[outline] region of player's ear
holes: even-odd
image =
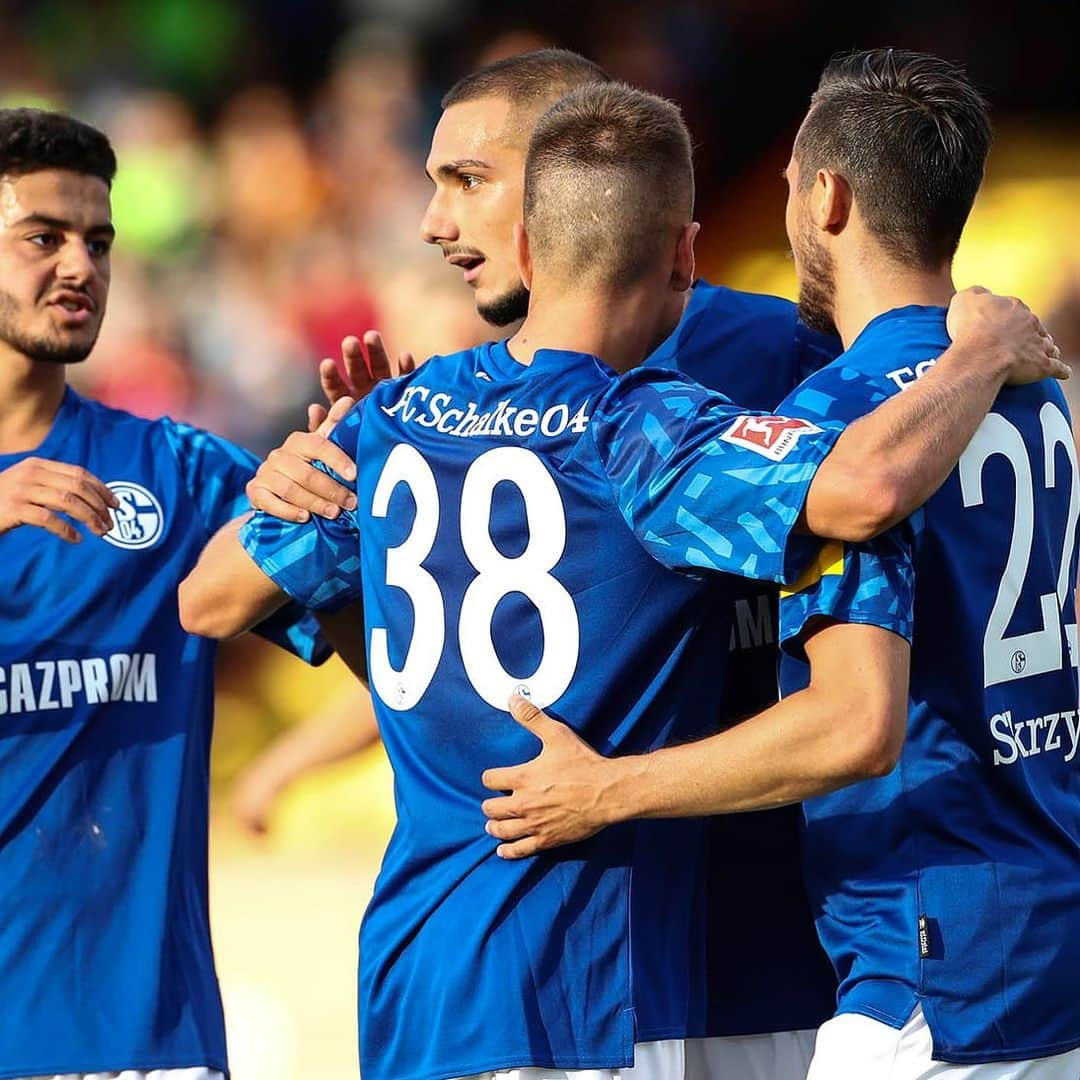
[[[818,171],[810,201],[811,212],[815,223],[818,227],[833,234],[839,234],[847,224],[851,211],[853,198],[850,185],[843,177],[829,169],[822,169]]]
[[[526,289],[531,289],[533,268],[527,233],[522,223],[515,223],[513,227],[513,242],[520,276]]]
[[[700,223],[692,222],[681,228],[676,243],[675,257],[671,279],[672,290],[679,292],[684,292],[691,288],[695,279],[695,257],[694,246],[696,238],[700,230]]]

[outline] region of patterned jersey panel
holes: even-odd
[[[598,401],[590,432],[625,520],[653,556],[667,567],[687,572],[715,571],[780,582],[793,581],[812,558],[820,543],[793,533],[817,469],[846,426],[834,421],[815,423],[798,418],[744,412],[724,396],[683,381],[670,372],[640,368],[622,378]]]

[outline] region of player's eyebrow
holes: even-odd
[[[438,165],[435,170],[436,175],[443,179],[451,179],[470,169],[482,169],[486,170],[492,168],[490,163],[477,159],[457,159]],[[429,170],[425,169],[425,173],[429,179],[434,179]]]
[[[62,231],[76,231],[76,226],[68,220],[38,213],[32,213],[14,223],[14,227],[22,227],[28,225],[35,225]],[[110,222],[102,222],[93,224],[85,230],[87,234],[115,236],[115,228]]]

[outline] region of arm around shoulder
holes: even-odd
[[[612,767],[626,771],[627,784],[611,784],[618,811],[615,818],[695,816],[769,809],[823,795],[848,785],[888,774],[899,759],[906,731],[910,645],[901,636],[873,625],[825,622],[805,642],[811,669],[810,685],[767,710],[703,741],[660,750],[643,757],[612,760]]]
[[[262,621],[287,602],[288,596],[255,563],[243,548],[238,535],[240,528],[248,518],[244,515],[226,524],[210,540],[195,567],[181,583],[178,592],[180,623],[187,632],[220,640],[236,636]]]
[[[855,422],[844,433],[816,475],[809,492],[801,523],[813,535],[853,542],[865,542],[892,527],[928,500],[944,483],[1005,384],[1018,385],[1049,377],[1068,378],[1068,369],[1038,319],[1020,301],[971,288],[956,295],[948,313],[948,329],[953,341],[926,373]]]

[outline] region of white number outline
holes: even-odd
[[[461,499],[461,537],[466,554],[477,573],[463,596],[459,626],[459,644],[465,669],[476,692],[492,707],[503,710],[516,685],[527,682],[532,702],[548,704],[560,698],[569,685],[577,665],[580,632],[576,608],[572,596],[550,573],[562,557],[566,541],[566,523],[562,500],[554,480],[535,453],[522,447],[499,447],[478,457],[466,474]],[[496,606],[511,591],[525,595],[540,614],[544,645],[537,671],[525,678],[513,678],[501,665],[490,632]],[[516,485],[525,504],[529,535],[528,545],[518,557],[507,558],[496,548],[488,528],[480,528],[479,522],[490,522],[494,487],[504,480]]]
[[[479,455],[466,472],[461,495],[460,534],[464,552],[477,573],[464,592],[459,619],[458,640],[465,672],[478,695],[494,708],[507,712],[509,695],[518,685],[527,684],[531,701],[545,708],[564,694],[577,668],[581,626],[573,597],[551,573],[564,554],[566,538],[565,511],[557,485],[536,453],[521,447],[498,447]],[[404,711],[417,706],[431,684],[444,651],[446,632],[445,602],[437,581],[422,565],[432,551],[438,531],[440,508],[435,474],[420,452],[408,444],[398,444],[390,453],[378,480],[372,503],[372,516],[385,518],[393,491],[403,482],[410,490],[417,510],[413,525],[403,544],[387,550],[386,584],[404,589],[413,606],[414,628],[402,668],[396,670],[389,661],[387,627],[372,627],[368,664],[372,687],[389,709]],[[507,673],[499,660],[491,634],[491,624],[497,604],[512,591],[526,596],[540,614],[544,645],[536,672],[520,679]],[[529,537],[525,550],[513,559],[502,555],[490,536],[491,503],[495,487],[506,480],[519,489],[525,506]]]
[[[410,444],[395,445],[385,463],[374,493],[371,512],[373,517],[386,518],[391,496],[398,485],[404,483],[409,489],[416,507],[416,514],[410,531],[403,543],[386,551],[386,583],[404,590],[412,603],[414,618],[413,634],[401,669],[395,669],[389,660],[387,627],[372,627],[369,654],[369,676],[380,697],[390,708],[401,711],[415,707],[433,678],[445,645],[445,614],[442,593],[434,578],[422,565],[434,546],[440,514],[439,496],[434,474],[424,457]]]
[[[1068,643],[1070,663],[1076,665],[1076,623],[1065,623],[1070,570],[1080,512],[1076,452],[1069,426],[1062,412],[1051,402],[1046,402],[1038,415],[1044,438],[1044,484],[1047,489],[1057,486],[1056,446],[1064,444],[1072,467],[1069,511],[1055,591],[1039,596],[1042,625],[1039,629],[1009,637],[1006,633],[1028,576],[1034,537],[1035,502],[1034,479],[1026,445],[1020,431],[1001,414],[989,413],[959,461],[959,477],[964,507],[970,508],[984,503],[983,472],[986,464],[995,454],[1004,457],[1014,473],[1016,508],[1005,569],[987,623],[983,643],[985,687],[1058,670],[1063,666],[1062,634]]]

